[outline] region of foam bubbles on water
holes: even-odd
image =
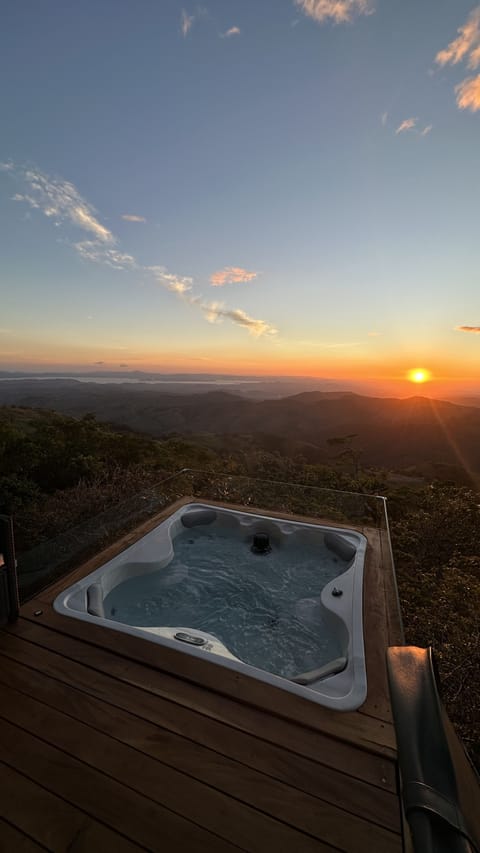
[[[129,625],[186,627],[213,634],[237,657],[249,664],[288,678],[323,665],[342,654],[339,639],[324,620],[319,602],[322,588],[347,567],[323,545],[320,536],[318,542],[296,543],[288,540],[268,554],[252,554],[249,540],[210,526],[208,530],[199,528],[180,533],[174,541],[174,556],[170,564],[162,570],[128,580],[114,588],[104,601],[106,616]]]

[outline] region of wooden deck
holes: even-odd
[[[377,530],[364,530],[368,538],[364,607],[367,659],[368,699],[358,712],[337,713],[239,673],[141,639],[56,614],[51,603],[59,591],[103,562],[154,525],[150,522],[22,607],[19,620],[0,634],[0,774],[0,851],[148,851],[273,851],[277,853],[343,851],[350,853],[398,853],[406,848],[398,791],[396,748],[386,681],[385,648],[399,642],[399,624],[385,544]]]

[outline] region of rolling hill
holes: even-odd
[[[480,409],[416,396],[405,399],[368,397],[349,392],[308,392],[280,399],[253,400],[222,391],[191,394],[174,394],[115,385],[102,385],[59,380],[20,380],[0,383],[0,404],[45,408],[78,417],[90,411],[100,420],[155,437],[170,435],[217,435],[226,446],[231,436],[253,436],[257,445],[290,456],[301,454],[311,462],[329,462],[338,451],[328,439],[355,435],[352,443],[365,465],[404,470],[413,467],[438,466],[453,472],[469,471],[474,481],[480,473]]]

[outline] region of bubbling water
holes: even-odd
[[[317,541],[297,542],[287,540],[266,553],[251,552],[252,539],[239,532],[226,531],[210,525],[182,532],[174,539],[174,557],[168,566],[150,574],[129,579],[115,587],[104,600],[105,616],[120,622],[141,627],[159,626],[188,628],[213,634],[237,657],[246,663],[287,678],[321,666],[342,654],[339,637],[325,619],[319,601],[323,587],[347,569],[348,563],[326,548],[320,534]]]

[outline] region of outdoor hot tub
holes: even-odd
[[[56,612],[140,637],[231,668],[337,710],[354,710],[364,702],[367,691],[362,618],[362,582],[367,540],[359,531],[276,518],[198,502],[186,504],[121,553],[61,593],[54,602]]]

